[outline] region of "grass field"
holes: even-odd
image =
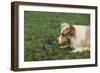
[[[24,56],[24,61],[34,61],[47,60],[51,60],[68,59],[83,59],[90,58],[90,53],[89,51],[85,51],[81,53],[77,52],[78,53],[70,53],[70,51],[66,49],[62,49],[57,46],[55,47],[51,50],[44,50],[42,47],[45,40],[50,36],[52,36],[56,38],[59,36],[60,32],[60,27],[61,23],[62,23],[66,22],[70,24],[85,25],[89,25],[90,23],[90,15],[88,14],[83,14],[67,13],[59,13],[43,12],[39,12],[25,11],[24,14],[24,50],[25,48],[24,53],[25,53]]]

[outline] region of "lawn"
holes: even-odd
[[[90,53],[89,51],[85,51],[80,53],[79,52],[75,53],[70,53],[70,50],[66,49],[62,49],[57,45],[51,49],[47,50],[44,50],[43,47],[43,43],[49,38],[47,37],[54,36],[52,37],[57,38],[59,36],[60,32],[60,27],[61,23],[62,23],[66,22],[70,24],[85,25],[89,25],[90,23],[90,15],[88,14],[81,14],[77,13],[79,14],[71,13],[64,13],[48,12],[39,12],[29,11],[25,11],[24,14],[24,61],[38,61],[42,60],[40,61],[47,60],[53,60],[70,59],[83,59],[90,58]]]

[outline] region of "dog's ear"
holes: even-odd
[[[74,26],[70,25],[68,29],[67,28],[67,32],[70,36],[74,36],[75,34],[75,30]]]
[[[69,27],[69,24],[67,23],[62,23],[61,25],[61,29],[66,26]]]

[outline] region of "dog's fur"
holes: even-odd
[[[64,44],[69,46],[73,48],[75,49],[71,52],[80,52],[88,50],[90,50],[90,27],[89,26],[77,25],[70,25],[66,23],[62,23],[61,26],[61,33],[59,37],[57,39],[59,44]]]

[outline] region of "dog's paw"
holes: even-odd
[[[70,53],[82,52],[84,50],[74,49],[76,50],[72,50]]]
[[[70,51],[70,53],[74,53],[79,52],[77,50],[74,50]]]

